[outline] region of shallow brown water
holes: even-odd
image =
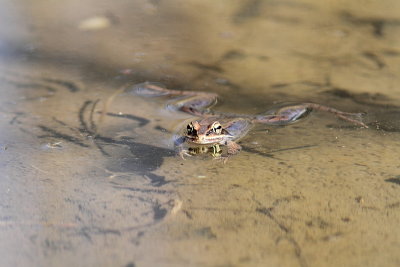
[[[400,262],[400,174],[398,161],[400,121],[400,38],[400,3],[394,0],[378,1],[214,1],[21,1],[1,0],[0,19],[0,266],[345,266],[398,266]],[[329,114],[315,113],[301,122],[285,127],[256,126],[241,142],[244,150],[224,164],[209,157],[193,157],[184,161],[177,157],[173,147],[173,136],[191,116],[165,110],[166,99],[144,99],[127,93],[117,95],[109,107],[105,120],[99,124],[101,110],[106,100],[122,86],[145,81],[162,82],[170,88],[216,92],[221,96],[217,111],[257,114],[265,111],[276,102],[312,101],[352,112],[367,112],[365,119],[370,129],[363,129],[338,120]]]

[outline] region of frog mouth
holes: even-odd
[[[207,145],[220,143],[224,138],[220,136],[210,137],[205,138],[207,139],[199,139],[198,137],[194,137],[188,136],[188,142],[199,145]]]

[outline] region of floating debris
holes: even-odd
[[[173,215],[177,214],[180,210],[181,210],[183,202],[181,201],[183,200],[178,199],[174,199],[172,202],[172,208],[170,212]]]
[[[63,148],[62,143],[61,141],[59,142],[48,143],[45,145],[46,147],[47,148],[53,149],[58,148]]]
[[[85,31],[94,31],[104,29],[110,27],[112,23],[111,19],[106,16],[93,16],[95,17],[91,17],[80,22],[78,26],[79,29]]]

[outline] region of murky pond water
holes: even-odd
[[[398,160],[400,121],[400,3],[394,0],[376,1],[221,1],[171,1],[155,0],[115,1],[21,1],[1,0],[0,19],[0,259],[0,266],[316,266],[398,266],[400,262],[400,165]],[[166,109],[167,98],[144,98],[128,93],[115,94],[121,87],[146,81],[161,82],[170,88],[218,93],[221,99],[214,109],[223,112],[246,114],[261,114],[278,102],[316,102],[350,112],[366,112],[367,129],[339,120],[330,114],[313,113],[301,122],[284,127],[257,126],[239,142],[244,149],[225,164],[209,155],[181,159],[174,150],[173,137],[193,117]],[[101,112],[106,105],[108,114],[101,120]]]

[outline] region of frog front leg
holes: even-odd
[[[185,156],[193,156],[189,153],[191,152],[187,149],[183,148],[183,146],[179,146],[181,147],[178,147],[178,155],[182,158],[180,159],[186,160]]]
[[[185,160],[185,156],[191,156],[191,155],[188,150],[184,148],[184,145],[186,141],[186,137],[184,136],[182,136],[174,140],[174,146],[177,151],[178,155],[184,160]]]
[[[226,145],[227,145],[228,150],[227,152],[228,156],[231,156],[236,154],[243,148],[240,145],[233,141],[227,141]]]
[[[227,146],[227,151],[226,155],[222,155],[215,159],[220,159],[224,162],[222,163],[226,163],[230,157],[239,153],[242,148],[240,145],[233,141],[228,141],[223,144]]]

